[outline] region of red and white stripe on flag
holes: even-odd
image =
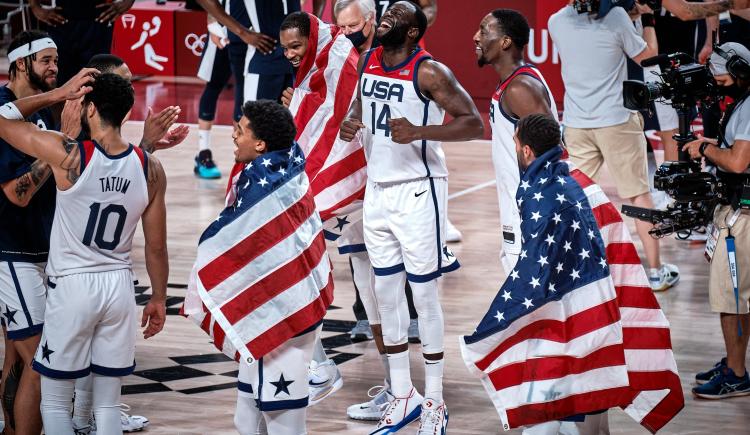
[[[322,319],[333,298],[333,279],[331,262],[326,252],[321,221],[316,211],[306,174],[300,173],[223,227],[216,235],[203,241],[198,248],[195,269],[197,273],[197,290],[203,303],[204,312],[189,315],[213,338],[215,346],[228,356],[250,362],[256,360],[287,340]]]
[[[598,225],[606,248],[611,277],[615,285],[623,332],[623,341],[630,388],[629,401],[622,406],[628,414],[654,434],[670,421],[684,407],[684,399],[676,364],[671,346],[669,323],[662,311],[650,287],[648,279],[627,227],[620,214],[598,185],[568,162],[572,176],[585,191]]]
[[[295,79],[295,89],[289,109],[294,116],[297,132],[297,141],[306,155],[306,170],[320,215],[324,221],[333,216],[337,210],[363,197],[366,181],[366,162],[362,142],[357,138],[349,143],[339,139],[339,128],[354,98],[358,80],[357,65],[359,57],[357,50],[337,27],[320,21],[316,16],[310,14],[311,26],[307,53],[303,59]]]

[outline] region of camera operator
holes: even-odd
[[[745,362],[750,326],[749,302],[750,298],[750,256],[747,251],[750,247],[750,210],[740,208],[740,200],[750,201],[750,100],[750,66],[742,75],[727,69],[727,60],[714,53],[710,59],[712,72],[717,82],[722,86],[730,88],[729,94],[736,98],[722,120],[719,139],[700,138],[683,146],[693,159],[704,157],[717,165],[719,178],[728,188],[728,204],[717,206],[713,221],[714,231],[707,245],[706,253],[710,259],[709,296],[712,311],[720,313],[721,324],[727,355],[710,370],[696,375],[696,383],[701,384],[693,389],[693,393],[702,398],[719,399],[741,395],[750,395],[750,380],[746,371]],[[729,42],[720,47],[723,51],[740,57],[750,64],[750,50],[740,44]],[[730,270],[737,271],[734,278]],[[727,255],[735,249],[734,255]]]
[[[654,27],[645,27],[643,38],[638,35],[628,14],[623,7],[615,7],[614,1],[586,2],[572,0],[550,18],[548,26],[551,36],[559,51],[562,65],[562,76],[565,87],[565,107],[563,118],[565,141],[572,161],[588,176],[595,179],[605,161],[614,179],[620,197],[639,207],[652,208],[653,202],[649,189],[646,154],[646,140],[643,134],[643,117],[638,113],[623,107],[622,84],[627,75],[626,56],[638,63],[657,54]],[[650,270],[649,277],[653,291],[663,291],[674,285],[680,279],[677,267],[660,261],[659,242],[649,235],[651,224],[636,220],[636,227],[645,250]],[[579,14],[574,5],[599,6],[590,14]]]

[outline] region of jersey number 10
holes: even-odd
[[[114,250],[120,242],[125,222],[127,215],[127,211],[124,206],[116,204],[108,204],[100,213],[101,203],[93,203],[90,207],[90,213],[82,242],[87,246],[91,246],[92,238],[98,248],[105,250]],[[117,215],[115,227],[112,240],[108,241],[104,240],[106,228],[112,214]]]

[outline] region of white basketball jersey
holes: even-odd
[[[380,183],[408,181],[428,177],[447,177],[448,173],[443,150],[439,141],[419,140],[406,144],[392,142],[388,120],[394,118],[406,118],[414,125],[420,126],[433,125],[442,125],[444,117],[444,110],[428,99],[419,90],[417,79],[417,72],[421,62],[432,57],[427,52],[420,48],[400,65],[388,68],[382,64],[382,46],[368,52],[359,83],[362,103],[362,121],[366,126],[371,140],[366,140],[367,172],[369,180]]]
[[[147,157],[140,149],[131,145],[126,152],[113,156],[108,156],[99,145],[92,141],[78,143],[81,154],[82,168],[80,177],[70,189],[57,192],[56,209],[51,233],[49,258],[47,266],[47,276],[56,277],[80,273],[99,272],[132,268],[130,254],[134,232],[149,201],[147,183]]]
[[[515,197],[520,181],[520,176],[517,157],[513,138],[518,120],[503,111],[501,103],[504,91],[513,79],[519,75],[524,75],[532,77],[540,81],[547,89],[551,112],[556,116],[557,110],[553,95],[541,74],[536,68],[530,65],[523,65],[517,69],[504,81],[500,84],[492,96],[490,110],[490,121],[492,129],[492,157],[496,178],[501,223],[503,235],[503,248],[506,253],[515,255],[520,254],[521,246],[520,217]]]

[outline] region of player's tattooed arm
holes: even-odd
[[[80,160],[81,157],[77,141],[65,135],[61,139],[61,144],[65,152],[59,164],[60,169],[65,170],[66,178],[72,185],[77,181],[80,176],[80,169],[81,165]]]
[[[48,164],[40,160],[37,160],[32,163],[29,171],[17,178],[6,182],[2,184],[2,188],[7,198],[15,205],[21,207],[27,206],[39,188],[48,178],[51,172]]]
[[[422,139],[440,141],[463,141],[482,137],[484,129],[482,120],[476,107],[471,98],[452,73],[444,64],[431,60],[426,60],[420,64],[418,74],[419,89],[426,98],[432,100],[445,110],[453,119],[445,125],[414,126],[405,118],[396,118],[389,120],[392,139],[398,143],[406,143]]]
[[[684,0],[664,0],[662,4],[664,8],[682,20],[694,20],[703,19],[710,16],[715,16],[731,9],[743,9],[750,7],[750,1],[746,0],[731,0],[705,1],[701,3],[691,2]]]

